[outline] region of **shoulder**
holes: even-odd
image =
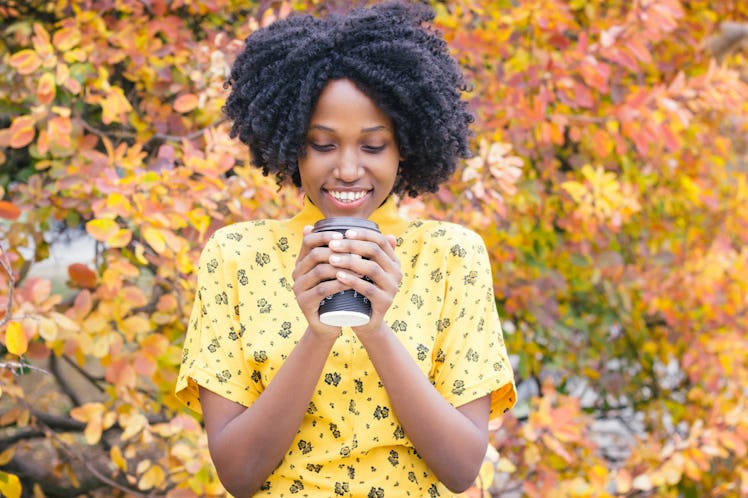
[[[246,236],[258,236],[266,233],[269,234],[273,232],[278,228],[279,222],[275,220],[259,219],[261,220],[255,220],[239,222],[227,225],[219,228],[211,235],[210,239],[215,243],[227,243],[230,241],[240,241]]]
[[[270,251],[287,232],[282,223],[276,220],[261,219],[234,223],[221,227],[214,232],[207,241],[203,250],[203,255],[209,254],[222,259],[229,259],[246,256],[248,251]]]
[[[480,235],[474,231],[462,225],[446,221],[432,220],[416,220],[410,223],[404,235],[404,239],[415,239],[420,241],[425,244],[434,245],[443,250],[450,252],[461,252],[469,250],[483,252],[485,251],[485,245]]]

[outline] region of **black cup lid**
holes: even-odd
[[[346,230],[349,229],[362,228],[377,231],[379,231],[379,226],[373,221],[367,219],[355,217],[330,217],[317,221],[314,226],[314,231]]]

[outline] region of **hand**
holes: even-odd
[[[337,337],[340,333],[340,328],[323,324],[319,319],[318,309],[321,301],[326,297],[351,287],[336,278],[337,269],[328,263],[332,252],[327,245],[333,240],[339,240],[344,237],[338,232],[313,232],[311,226],[304,227],[302,243],[292,276],[294,281],[293,290],[298,304],[307,321],[311,330],[318,335],[325,337]]]
[[[344,239],[337,238],[329,242],[329,252],[328,261],[334,270],[334,276],[341,284],[343,289],[353,289],[367,297],[371,303],[372,313],[370,321],[365,325],[353,328],[357,334],[367,333],[379,329],[385,314],[392,304],[402,279],[400,262],[395,253],[396,241],[394,236],[381,234],[375,231],[363,229],[347,230]]]

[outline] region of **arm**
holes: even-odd
[[[461,492],[473,483],[479,471],[488,443],[488,422],[491,396],[486,396],[455,408],[437,391],[393,332],[383,321],[384,314],[391,305],[402,277],[399,262],[394,252],[394,239],[367,231],[346,234],[346,239],[330,245],[334,252],[330,260],[339,270],[336,275],[339,280],[367,296],[372,304],[372,318],[368,324],[354,329],[366,350],[386,389],[396,415],[419,454],[439,479],[452,491]],[[372,281],[363,280],[359,275],[368,275]]]
[[[485,396],[456,408],[446,401],[425,376],[391,329],[383,324],[379,329],[359,336],[386,389],[394,411],[415,448],[438,478],[453,492],[462,492],[472,484],[477,476],[487,449],[490,396]]]
[[[319,322],[317,308],[322,298],[345,288],[343,284],[335,280],[335,270],[327,263],[330,253],[326,246],[330,239],[343,237],[333,232],[313,234],[306,230],[293,275],[296,300],[310,325],[269,385],[249,407],[235,403],[205,388],[200,387],[200,396],[210,453],[222,483],[231,494],[238,498],[251,496],[258,490],[283,458],[296,435],[330,352],[340,332],[339,328],[330,327]],[[273,426],[272,432],[266,429]]]
[[[287,452],[298,430],[328,355],[335,341],[335,336],[320,337],[308,329],[267,388],[250,407],[245,407],[201,387],[200,396],[210,453],[221,481],[229,492],[237,498],[252,496],[262,485]]]

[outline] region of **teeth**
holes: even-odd
[[[359,191],[355,192],[347,191],[344,192],[330,191],[330,194],[336,199],[340,201],[349,202],[355,201],[361,199],[367,193],[364,191]]]

